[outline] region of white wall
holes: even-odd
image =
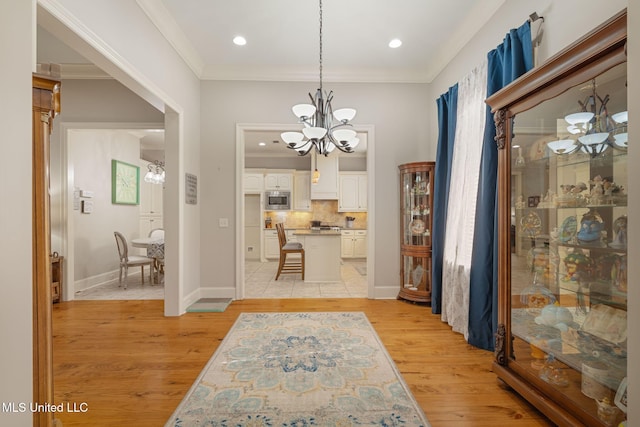
[[[98,125],[94,127],[99,129],[99,123],[107,123],[110,129],[112,123],[123,124],[132,123],[155,124],[162,127],[164,120],[164,114],[160,111],[115,80],[107,80],[62,80],[62,110],[54,123],[54,129],[51,139],[51,186],[50,190],[51,200],[51,218],[52,250],[57,251],[64,256],[68,256],[62,242],[66,219],[63,217],[64,189],[66,185],[64,171],[66,151],[64,147],[64,137],[61,133],[61,127],[72,124],[81,124],[83,128],[86,124]]]
[[[235,272],[228,267],[235,264],[235,224],[235,157],[235,123],[297,123],[290,107],[307,99],[307,92],[315,93],[316,87],[311,83],[236,82],[203,81],[202,86],[202,213],[203,217],[201,250],[203,262],[201,269],[203,286],[222,288],[235,285]],[[427,111],[428,100],[426,85],[414,84],[325,84],[325,89],[334,91],[334,108],[354,107],[358,112],[354,122],[375,125],[375,207],[375,225],[376,246],[374,255],[376,268],[376,287],[399,286],[399,270],[398,165],[407,162],[434,159],[422,157],[423,147],[428,146]],[[218,228],[218,220],[222,217],[230,219],[230,228]]]
[[[0,268],[2,275],[0,290],[0,340],[3,349],[0,356],[0,402],[29,402],[32,398],[32,258],[31,222],[32,218],[32,186],[31,111],[32,33],[31,29],[32,3],[27,1],[2,1],[0,5],[0,55],[4,60],[0,90],[2,97],[0,104],[0,120],[3,136],[0,140],[2,156],[0,171],[0,228],[2,235],[0,246]],[[10,414],[0,412],[0,425],[31,426],[31,414]]]
[[[184,172],[200,175],[200,84],[198,79],[148,18],[136,2],[128,0],[111,0],[107,2],[88,2],[81,0],[38,0],[38,24],[147,101],[165,113],[166,170],[167,176],[164,201],[165,239],[167,243],[165,286],[165,313],[175,315],[182,313],[186,309],[184,296],[196,291],[200,286],[200,205],[185,205],[184,200]],[[26,26],[31,26],[33,22],[21,22]]]
[[[480,63],[489,51],[500,45],[509,29],[520,27],[534,11],[545,18],[542,44],[538,50],[540,64],[627,6],[627,0],[613,0],[604,2],[599,0],[565,0],[561,1],[545,0],[533,2],[526,0],[510,0],[505,2],[492,18],[489,25],[484,26],[463,49],[437,77],[430,86],[429,116],[431,120],[430,135],[433,141],[437,141],[438,129],[436,99]],[[433,146],[433,157],[437,147]]]
[[[486,53],[501,43],[507,31],[523,24],[533,10],[545,18],[543,42],[539,51],[540,64],[618,12],[628,6],[629,56],[627,76],[636,76],[640,67],[640,5],[636,2],[628,2],[624,0],[613,0],[605,2],[597,0],[569,0],[557,1],[547,0],[536,2],[534,6],[528,0],[508,0],[494,16],[489,25],[485,26],[450,64],[443,70],[430,87],[429,117],[431,121],[431,141],[437,141],[437,110],[435,100],[458,80],[478,64]],[[628,256],[630,260],[640,259],[640,198],[634,184],[640,182],[640,168],[629,168],[629,197],[628,215],[630,219]],[[640,363],[628,363],[628,378],[633,379],[629,388],[628,425],[638,425],[640,421],[640,408],[637,404],[640,400]],[[637,325],[640,321],[640,286],[630,285],[628,296],[628,325]],[[630,117],[640,117],[640,96],[633,95],[640,93],[640,86],[637,79],[630,78],[628,82],[628,106]],[[632,327],[628,336],[628,360],[632,361],[640,359],[640,335],[633,333]],[[640,163],[640,149],[632,145],[629,149],[629,162],[634,165]],[[629,263],[629,277],[640,277],[640,265],[633,263]],[[638,132],[632,119],[630,129],[630,140],[636,140]]]
[[[139,237],[139,205],[124,205],[112,204],[111,160],[117,160],[138,166],[140,148],[139,139],[126,131],[96,130],[74,130],[69,132],[69,169],[72,173],[74,187],[83,190],[91,190],[95,196],[89,200],[93,202],[93,212],[84,214],[80,209],[71,212],[74,234],[74,282],[90,283],[87,279],[119,269],[119,263],[113,231],[120,231],[130,243],[132,238]],[[142,170],[140,180],[145,175]],[[75,291],[82,290],[74,287]]]

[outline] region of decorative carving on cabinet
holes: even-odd
[[[494,122],[496,129],[496,136],[493,138],[496,142],[498,149],[504,149],[506,141],[505,123],[506,119],[506,112],[503,108],[494,112]]]
[[[505,346],[506,328],[504,324],[499,324],[495,336],[495,349],[494,353],[496,362],[504,367],[506,364]]]

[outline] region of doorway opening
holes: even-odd
[[[308,228],[313,208],[302,211],[296,211],[273,213],[264,210],[264,199],[258,203],[259,212],[255,212],[256,205],[254,196],[264,194],[264,187],[249,189],[245,184],[245,172],[262,172],[266,170],[311,171],[310,157],[298,157],[293,150],[287,150],[283,143],[275,143],[281,132],[294,130],[291,125],[273,124],[237,124],[236,129],[236,220],[239,225],[236,230],[236,299],[253,298],[266,298],[363,297],[372,298],[374,294],[373,258],[375,245],[374,220],[374,196],[373,192],[375,175],[374,139],[374,126],[364,125],[353,128],[366,139],[366,159],[363,160],[367,177],[366,193],[369,207],[365,215],[366,220],[358,226],[366,232],[366,258],[350,260],[342,258],[342,267],[351,270],[354,276],[343,277],[343,281],[363,280],[363,288],[361,294],[345,295],[341,289],[333,288],[336,292],[332,293],[332,283],[313,284],[292,277],[287,284],[282,279],[274,281],[277,269],[278,259],[264,255],[268,248],[275,244],[270,241],[277,236],[269,236],[270,232],[275,233],[275,225],[272,220],[272,230],[268,229],[268,218],[275,221],[298,224]],[[256,162],[251,143],[256,143],[257,139],[262,139],[268,144],[273,144],[276,148],[290,156],[283,161],[280,154],[261,155],[262,161]],[[250,229],[245,223],[248,215],[250,219]],[[345,213],[340,213],[338,218],[344,218]]]

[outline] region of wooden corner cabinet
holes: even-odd
[[[627,29],[625,10],[488,99],[495,118],[499,156],[498,179],[499,263],[499,301],[494,370],[500,379],[528,400],[559,426],[616,426],[626,418],[627,348],[627,95],[626,51]]]
[[[435,162],[414,162],[399,166],[400,176],[400,220],[401,252],[400,289],[398,298],[416,302],[431,302],[431,267],[432,259],[431,242],[433,195],[433,179],[435,166]]]

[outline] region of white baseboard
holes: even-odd
[[[399,291],[399,286],[384,286],[382,287],[378,286],[374,287],[374,292],[373,299],[396,299],[398,295]]]
[[[183,306],[181,310],[182,314],[184,314],[189,306],[201,298],[230,298],[235,299],[236,292],[235,288],[231,287],[227,287],[217,288],[210,287],[202,288],[202,287],[195,290],[188,295],[183,298]]]
[[[84,291],[101,285],[114,283],[118,281],[119,270],[116,270],[104,273],[83,279],[74,281],[74,292]],[[133,272],[129,274],[129,278],[140,274],[139,270],[138,272]]]

